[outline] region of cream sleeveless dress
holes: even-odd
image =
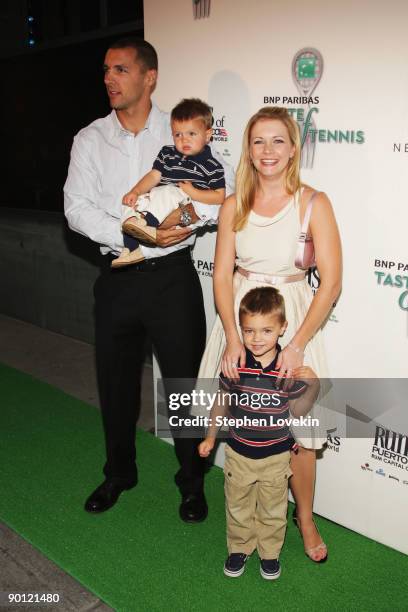
[[[296,198],[292,198],[288,204],[273,217],[265,217],[251,211],[246,225],[243,230],[236,233],[236,265],[247,271],[271,275],[284,276],[299,274],[300,270],[294,265],[298,239],[301,230],[299,208]],[[284,297],[288,327],[280,342],[282,348],[290,341],[303,321],[314,296],[306,278],[299,281],[274,285]],[[297,428],[292,426],[292,432],[299,444],[307,448],[320,449],[327,440],[327,430],[336,427],[320,399],[309,414],[319,420],[319,426]],[[199,379],[217,379],[221,369],[220,365],[226,342],[221,320],[218,314],[200,366]],[[323,342],[322,333],[320,329],[306,345],[304,363],[313,369],[322,381],[325,391],[321,394],[326,396],[327,388],[328,370]],[[236,271],[233,278],[234,306],[237,327],[239,331],[238,308],[243,296],[254,287],[266,285],[265,283],[248,279]]]

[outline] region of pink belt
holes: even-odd
[[[237,271],[243,276],[250,280],[257,282],[260,282],[273,285],[296,282],[303,280],[306,276],[306,272],[302,272],[298,274],[283,276],[272,275],[266,274],[257,273],[248,271],[240,267],[237,267]]]

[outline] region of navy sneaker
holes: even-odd
[[[269,580],[273,580],[279,578],[281,571],[280,564],[278,559],[260,559],[260,570],[261,576],[265,579]]]
[[[248,555],[241,553],[231,553],[228,557],[224,565],[224,575],[231,577],[238,577],[242,575],[245,570],[245,564],[248,558]]]

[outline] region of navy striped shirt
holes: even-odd
[[[158,170],[161,174],[160,185],[165,185],[172,184],[184,181],[190,181],[195,188],[205,190],[212,190],[225,188],[224,168],[212,155],[211,149],[207,144],[202,151],[195,155],[186,156],[178,152],[175,146],[164,146],[160,151],[153,165],[153,169]]]
[[[276,383],[279,372],[275,369],[280,349],[278,344],[275,358],[267,367],[263,368],[250,351],[246,348],[246,368],[238,368],[240,378],[238,383],[227,378],[221,373],[220,378],[221,388],[231,395],[228,418],[245,421],[243,425],[238,426],[230,425],[227,442],[233,450],[240,454],[253,459],[258,459],[281,453],[296,448],[296,444],[291,435],[289,427],[285,421],[290,418],[289,405],[289,400],[300,396],[308,386],[301,381],[295,381],[291,389],[286,391],[277,388]]]

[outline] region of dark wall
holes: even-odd
[[[110,112],[103,82],[102,66],[106,50],[112,42],[130,35],[143,37],[143,0],[14,0],[1,8],[0,31],[0,46],[3,93],[0,99],[0,134],[2,150],[0,206],[0,312],[88,342],[93,342],[93,283],[99,271],[100,257],[98,245],[68,229],[63,213],[63,186],[66,179],[73,137],[82,127]],[[28,48],[27,14],[35,13],[36,48]]]
[[[2,207],[0,211],[0,309],[1,313],[59,333],[89,342],[94,342],[94,325],[93,316],[94,302],[92,290],[94,282],[99,272],[100,258],[98,246],[86,238],[68,230],[63,213],[27,210],[15,210]]]
[[[83,42],[0,60],[3,77],[3,93],[0,103],[2,120],[0,124],[0,137],[3,144],[2,185],[0,192],[0,206],[55,211],[63,211],[63,195],[62,190],[66,177],[73,136],[82,128],[97,118],[108,114],[110,110],[103,82],[102,66],[105,52],[111,42],[128,34],[123,33],[111,37]],[[137,32],[137,36],[143,36],[143,32]]]

